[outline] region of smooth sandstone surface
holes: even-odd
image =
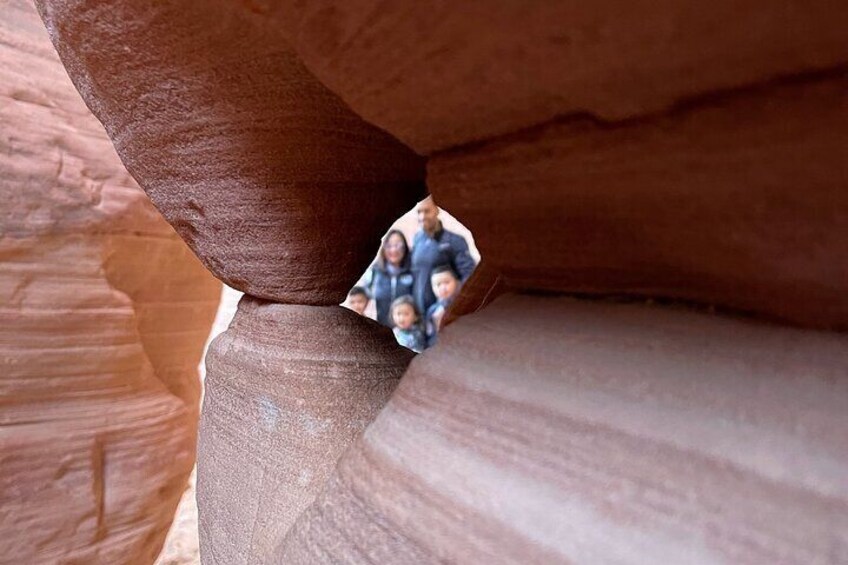
[[[844,335],[787,328],[669,308],[508,295],[476,314],[464,317],[446,329],[436,347],[415,359],[384,410],[342,459],[324,491],[296,523],[277,553],[279,563],[796,563],[842,563],[848,559],[848,341]]]
[[[376,0],[255,0],[251,5],[281,26],[307,67],[362,117],[391,133],[423,155],[517,131],[575,114],[587,114],[609,122],[660,112],[692,96],[773,80],[777,77],[848,64],[848,4],[839,0],[713,0],[602,0],[590,2],[534,0],[468,0],[459,4],[437,0],[386,3]]]
[[[474,1],[465,3],[287,2],[38,0],[41,14],[77,87],[113,138],[121,157],[171,223],[219,278],[258,297],[313,306],[281,305],[246,296],[234,325],[212,347],[201,433],[198,491],[204,563],[620,562],[839,563],[848,561],[848,349],[845,336],[664,307],[524,296],[491,297],[506,290],[680,299],[815,328],[848,329],[848,218],[845,102],[848,5],[830,0],[593,3]],[[390,136],[429,156],[428,183],[437,200],[473,230],[486,262],[454,313],[476,311],[447,327],[437,347],[418,357],[392,394],[411,356],[385,331],[335,305],[370,260],[384,227],[421,195],[424,161]],[[50,553],[62,527],[89,537],[91,555],[113,560],[127,546],[145,558],[161,543],[163,514],[192,449],[179,434],[156,455],[115,456],[116,446],[140,443],[132,434],[87,435],[68,425],[60,429],[76,457],[37,468],[53,490],[26,490],[29,500],[79,496],[75,510],[38,531]],[[145,430],[149,445],[190,419],[179,400],[192,389],[158,385],[153,356],[133,345],[134,312],[127,317],[91,324],[128,332],[121,353],[151,367],[109,389],[135,400],[126,410],[102,402],[110,423],[160,414]],[[113,312],[134,286],[117,274],[138,265],[117,255],[104,263],[86,240],[37,252],[64,279],[92,277],[75,298]],[[15,500],[28,463],[58,434],[51,432],[12,444],[5,500]],[[86,215],[43,213],[37,197],[25,225],[86,225]],[[108,480],[116,474],[163,485],[140,502]],[[43,349],[10,365],[59,366]],[[33,521],[34,505],[19,505],[12,528]],[[83,207],[122,207],[82,192]],[[33,295],[28,283],[11,285],[13,298]],[[54,176],[68,174],[62,152]],[[57,191],[66,210],[78,204]],[[13,92],[17,102],[42,99]],[[91,344],[69,340],[77,353]]]
[[[681,299],[739,310],[796,324],[842,330],[848,329],[848,126],[848,74],[836,73],[715,97],[662,116],[610,126],[583,119],[566,120],[492,142],[430,157],[427,182],[436,200],[470,227],[486,263],[501,274],[506,286],[568,293],[622,294]]]
[[[449,325],[461,317],[481,310],[502,294],[509,290],[505,283],[501,274],[496,270],[490,267],[486,261],[480,261],[471,276],[462,285],[459,293],[446,312],[442,322],[442,327]]]
[[[44,0],[37,3],[55,45],[72,79],[92,111],[103,123],[125,165],[167,219],[212,272],[227,284],[249,294],[279,302],[325,305],[338,304],[368,264],[387,226],[424,195],[424,160],[379,129],[366,123],[306,70],[282,38],[279,27],[253,13],[249,5],[224,1]]]
[[[57,57],[35,9],[27,2],[0,1],[0,324],[0,561],[8,563],[152,563],[162,544],[194,460],[200,386],[196,370],[220,294],[220,287],[162,218],[123,168],[103,129],[81,101]]]
[[[245,296],[229,329],[212,342],[208,355],[198,457],[198,497],[201,556],[204,564],[234,565],[265,562],[302,510],[311,503],[331,473],[339,456],[361,433],[385,403],[414,354],[397,344],[390,330],[339,306],[320,307],[276,304]]]

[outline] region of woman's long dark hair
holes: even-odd
[[[392,235],[398,234],[403,242],[404,249],[400,263],[400,267],[407,267],[409,260],[409,245],[403,232],[397,229],[391,229],[383,238],[377,260],[377,265],[381,270],[385,271],[387,267],[387,262],[385,256],[385,247]]]

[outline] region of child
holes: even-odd
[[[460,284],[457,276],[450,266],[446,265],[442,265],[435,268],[431,275],[431,283],[434,294],[438,300],[428,310],[426,316],[426,326],[427,348],[431,347],[437,343],[437,335],[441,327],[442,320],[447,309],[453,301],[458,292]]]
[[[391,318],[394,325],[393,331],[398,343],[419,353],[422,352],[425,346],[425,337],[420,325],[420,316],[415,306],[413,298],[407,294],[394,300],[391,304],[390,311]]]
[[[364,288],[359,286],[355,286],[349,291],[347,299],[348,308],[359,314],[364,316],[370,299]]]

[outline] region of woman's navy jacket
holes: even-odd
[[[373,264],[365,281],[371,297],[375,302],[378,322],[389,327],[393,325],[390,316],[390,307],[393,300],[404,295],[412,295],[414,284],[414,278],[409,266],[409,256],[408,254],[397,275],[390,275],[387,269],[379,267],[379,263]]]

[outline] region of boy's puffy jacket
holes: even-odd
[[[461,282],[465,282],[474,270],[476,263],[470,254],[468,244],[462,236],[442,228],[431,237],[421,230],[414,236],[413,243],[411,265],[415,285],[413,296],[417,307],[422,315],[437,301],[432,289],[430,277],[434,268],[441,265],[450,265],[460,278]]]

